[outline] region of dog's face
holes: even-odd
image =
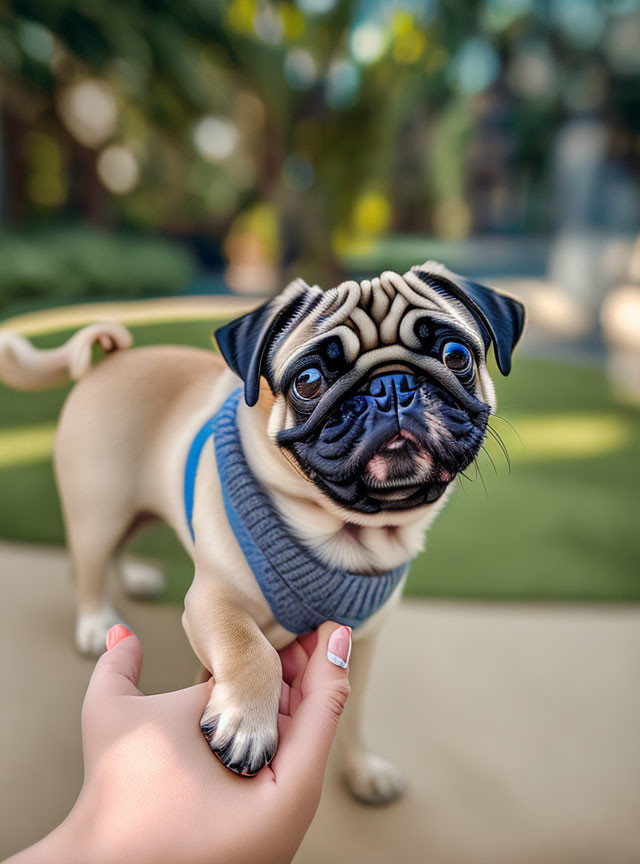
[[[495,394],[486,366],[486,353],[492,341],[500,371],[509,374],[511,353],[523,330],[524,310],[519,302],[454,274],[432,261],[401,276],[390,271],[371,281],[347,282],[327,292],[297,280],[272,302],[216,331],[217,342],[229,366],[245,381],[245,399],[250,406],[258,400],[260,376],[265,377],[275,398],[268,434],[291,453],[305,475],[342,508],[363,513],[416,508],[437,501],[454,478],[474,461],[484,440],[489,415],[495,408]]]

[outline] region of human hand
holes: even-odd
[[[48,837],[16,856],[14,864],[120,862],[188,864],[214,861],[218,864],[282,864],[292,859],[316,812],[331,745],[349,693],[348,671],[335,664],[335,655],[348,662],[351,640],[349,629],[327,622],[314,633],[297,640],[281,652],[283,683],[278,722],[281,742],[273,762],[252,778],[236,776],[213,757],[199,727],[199,719],[214,685],[212,681],[172,693],[143,696],[136,687],[142,663],[142,645],[124,628],[112,628],[123,638],[98,660],[81,711],[85,778],[80,797],[66,820]]]

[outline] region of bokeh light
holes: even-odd
[[[27,55],[37,62],[44,64],[48,64],[52,59],[55,47],[55,39],[49,29],[33,21],[21,21],[17,30],[17,37],[22,48]]]
[[[381,58],[387,47],[388,39],[383,28],[374,21],[366,20],[354,27],[350,36],[350,50],[355,61],[360,64],[367,65],[375,62]]]
[[[123,195],[130,193],[138,183],[140,175],[139,165],[133,153],[129,148],[122,146],[110,146],[99,155],[97,162],[97,173],[104,185],[114,194]]]
[[[338,0],[296,0],[298,7],[305,13],[311,15],[321,15],[330,11],[335,7]]]
[[[209,116],[200,120],[196,125],[193,132],[193,139],[197,152],[205,159],[213,163],[221,162],[229,158],[236,148],[239,138],[238,131],[233,122],[226,118],[218,116]]]
[[[290,87],[297,90],[304,90],[309,88],[316,82],[318,75],[318,71],[316,62],[310,52],[303,48],[294,48],[287,53],[284,62],[284,75],[286,80]]]
[[[104,81],[88,79],[64,89],[59,95],[59,109],[63,122],[80,143],[88,147],[97,147],[114,134],[117,126],[118,112],[116,101],[110,87]]]
[[[359,68],[348,60],[336,60],[331,65],[327,74],[325,96],[327,103],[334,108],[343,109],[350,106],[357,100],[361,78]]]
[[[485,0],[481,13],[481,19],[485,27],[494,31],[502,31],[509,27],[516,21],[524,15],[531,11],[534,4],[533,0]]]
[[[282,41],[284,34],[284,27],[282,19],[271,5],[264,5],[257,10],[254,16],[254,29],[259,38],[272,45],[277,45]]]
[[[500,71],[500,60],[494,47],[486,40],[479,38],[472,38],[465,43],[454,56],[450,69],[450,77],[460,90],[467,93],[476,93],[485,89],[495,81]]]
[[[392,54],[397,63],[407,65],[414,63],[423,55],[427,44],[427,39],[424,32],[416,23],[409,13],[401,10],[395,13],[392,20],[392,28],[394,35]]]
[[[604,34],[606,26],[606,13],[602,3],[597,0],[555,0],[549,7],[552,18],[565,39],[585,49],[595,46]]]
[[[640,71],[640,51],[638,47],[640,43],[640,16],[636,7],[636,15],[624,15],[612,21],[605,42],[605,49],[608,59],[614,70],[620,74],[627,76],[637,75]]]
[[[354,209],[353,218],[354,226],[357,232],[370,236],[376,236],[384,232],[389,224],[391,216],[391,209],[387,199],[382,193],[372,191],[366,193],[357,199]]]
[[[540,99],[552,96],[556,90],[557,72],[552,54],[546,43],[539,41],[527,41],[522,47],[519,53],[514,56],[509,65],[507,72],[507,79],[510,86],[518,95],[528,99]]]

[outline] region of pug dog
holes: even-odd
[[[392,800],[404,786],[398,770],[368,750],[362,734],[363,707],[374,642],[382,624],[402,593],[409,562],[422,549],[426,530],[443,505],[457,478],[478,456],[496,400],[486,356],[492,343],[500,373],[509,374],[512,353],[524,326],[524,307],[516,300],[460,276],[431,260],[401,275],[389,271],[371,280],[346,282],[326,292],[298,278],[277,297],[215,332],[222,357],[205,351],[166,346],[127,350],[132,338],[121,324],[97,324],[80,331],[61,348],[41,352],[13,333],[0,335],[0,379],[26,389],[58,385],[70,377],[78,380],[63,409],[55,436],[54,459],[76,589],[78,650],[99,654],[110,626],[120,620],[105,598],[106,570],[138,527],[148,519],[161,519],[171,525],[193,559],[195,574],[185,600],[183,625],[195,653],[216,682],[200,724],[212,751],[235,773],[253,775],[270,762],[276,750],[281,671],[277,650],[329,618],[352,627],[355,647],[350,676],[353,695],[340,728],[345,775],[355,797],[371,803]],[[92,367],[92,346],[98,342],[108,355]]]

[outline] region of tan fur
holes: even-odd
[[[118,618],[105,601],[106,569],[141,514],[153,514],[171,525],[194,561],[194,579],[186,597],[183,624],[194,651],[216,682],[203,719],[219,718],[216,735],[238,747],[254,741],[268,747],[277,735],[276,716],[282,675],[277,651],[294,638],[275,619],[227,522],[213,448],[203,450],[197,476],[193,520],[197,543],[192,542],[183,511],[183,473],[187,453],[197,431],[240,383],[214,353],[170,346],[114,351],[88,373],[92,346],[97,342],[108,350],[126,347],[131,339],[123,327],[109,324],[87,327],[61,348],[51,352],[38,351],[17,336],[0,334],[0,377],[15,387],[52,386],[69,377],[81,378],[65,404],[56,435],[54,457],[76,587],[78,622],[76,636],[81,651],[101,651],[107,629]],[[328,565],[366,572],[391,569],[413,557],[422,548],[426,528],[443,505],[446,494],[436,503],[411,510],[367,514],[344,510],[324,495],[274,442],[277,433],[294,422],[285,398],[273,395],[263,379],[256,407],[239,404],[237,425],[250,469],[272,498],[290,530]],[[460,326],[470,329],[466,316],[454,304],[428,296],[406,275],[386,273],[376,280],[345,283],[324,296],[318,308],[279,345],[273,362],[276,374],[313,340],[337,331],[354,357],[363,350],[384,362],[391,342],[401,339],[410,303],[451,315]],[[400,585],[389,603],[354,634],[353,696],[343,726],[342,742],[347,777],[356,796],[372,801],[388,800],[399,792],[403,782],[393,768],[368,752],[361,733],[365,686],[376,633],[403,591]],[[485,395],[492,382],[481,371],[479,388]],[[483,349],[475,332],[469,333],[479,351]]]

